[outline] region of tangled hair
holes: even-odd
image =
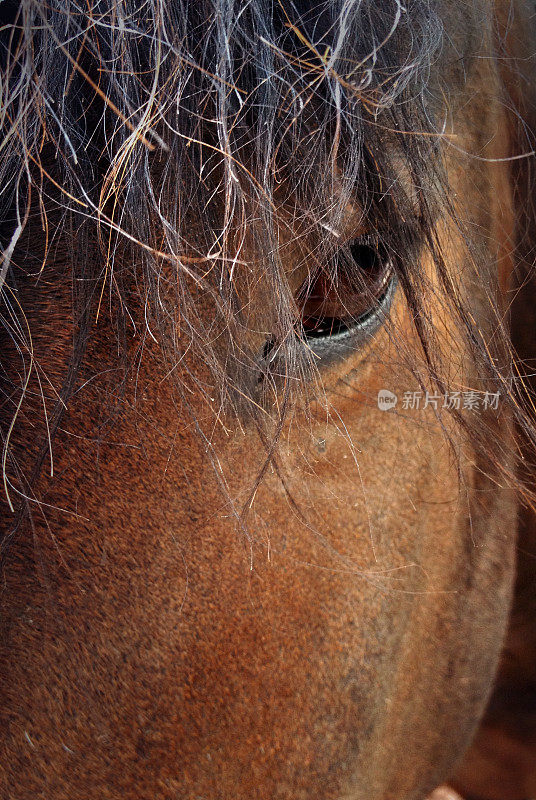
[[[3,467],[8,495],[28,496],[44,456],[39,457],[32,477],[19,472],[9,442],[27,387],[31,348],[23,310],[17,306],[17,247],[36,212],[48,230],[44,262],[29,268],[36,281],[54,255],[54,241],[71,230],[78,247],[100,247],[100,258],[73,258],[73,352],[48,432],[52,435],[75,386],[90,330],[105,304],[112,310],[120,342],[128,334],[133,304],[141,304],[146,329],[140,336],[157,339],[179,386],[187,378],[206,399],[218,394],[217,408],[254,416],[272,390],[285,394],[275,428],[262,434],[270,459],[297,381],[281,383],[259,357],[258,346],[244,344],[251,325],[243,295],[261,280],[273,303],[266,336],[287,376],[314,376],[314,361],[304,356],[296,330],[296,304],[285,273],[278,230],[303,249],[312,264],[336,272],[341,230],[350,205],[357,207],[378,240],[387,248],[422,344],[427,374],[417,371],[420,383],[446,387],[440,347],[427,309],[432,291],[439,292],[455,328],[472,350],[477,384],[508,395],[514,413],[533,441],[532,427],[512,387],[508,339],[496,308],[493,351],[444,263],[435,230],[440,215],[454,219],[442,157],[445,98],[464,77],[465,60],[479,47],[480,32],[467,28],[464,53],[454,63],[444,31],[447,10],[436,0],[308,0],[173,0],[113,0],[25,0],[2,3],[1,57],[2,158],[0,168],[2,325],[21,356],[20,386],[5,389],[11,411],[3,420]],[[176,369],[186,351],[194,353],[204,369],[202,378]],[[415,255],[427,249],[437,270],[435,291]],[[460,417],[478,448],[490,449],[490,434]],[[202,317],[196,311],[201,295],[216,312]],[[460,234],[472,245],[459,220]]]

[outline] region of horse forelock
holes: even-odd
[[[213,797],[433,798],[469,743],[490,692],[508,615],[516,560],[526,587],[534,576],[520,555],[534,550],[532,515],[519,516],[519,497],[534,508],[534,408],[514,346],[532,360],[536,237],[533,180],[536,98],[534,37],[522,45],[525,16],[509,1],[401,0],[5,0],[0,3],[0,484],[3,634],[0,638],[6,779],[25,798],[45,789],[56,796]],[[520,650],[518,618],[514,613],[507,671],[533,664],[533,641]],[[449,404],[457,394],[481,399],[479,410]],[[526,603],[522,619],[533,620],[533,603]],[[493,762],[492,793],[501,791]]]
[[[234,407],[246,393],[253,414],[259,404],[244,376],[258,368],[258,351],[240,341],[248,331],[245,296],[261,281],[261,297],[272,302],[266,338],[275,337],[290,374],[301,378],[315,367],[298,356],[294,331],[296,312],[280,231],[316,264],[330,265],[334,251],[349,234],[345,223],[349,206],[388,247],[423,346],[431,379],[444,386],[439,346],[427,315],[428,279],[415,254],[427,250],[436,268],[443,302],[471,348],[479,371],[489,387],[505,389],[511,373],[499,367],[446,269],[435,231],[440,216],[455,221],[470,250],[469,238],[453,209],[444,172],[443,151],[450,143],[445,129],[456,91],[490,26],[486,4],[476,5],[454,42],[443,34],[445,17],[453,13],[449,3],[348,0],[267,4],[259,0],[244,4],[223,0],[204,2],[90,3],[88,8],[63,0],[44,4],[26,0],[3,10],[11,18],[2,33],[4,156],[0,170],[4,257],[1,268],[6,329],[28,353],[27,332],[9,287],[16,288],[16,250],[37,213],[47,230],[46,252],[32,279],[46,273],[54,241],[75,229],[77,246],[87,241],[98,257],[72,256],[74,348],[58,403],[57,420],[73,389],[91,326],[108,304],[122,329],[129,330],[133,292],[150,336],[158,340],[168,365],[180,384],[183,352],[193,349],[211,377],[212,387],[197,386],[207,396],[219,392],[222,403]],[[226,336],[224,345],[214,344],[214,316]],[[206,298],[213,314],[199,314],[200,296]],[[487,442],[486,434],[474,429],[470,435]]]

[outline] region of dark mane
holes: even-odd
[[[422,343],[427,374],[417,371],[419,380],[445,388],[444,354],[427,312],[432,288],[416,254],[427,250],[435,266],[445,308],[475,357],[475,384],[508,395],[513,412],[531,438],[534,432],[512,386],[511,360],[501,311],[496,308],[493,334],[475,328],[468,298],[460,297],[454,278],[447,274],[434,230],[439,216],[454,219],[443,165],[452,99],[444,93],[464,81],[468,55],[478,49],[479,31],[468,29],[460,36],[461,50],[454,59],[452,43],[444,37],[440,3],[424,1],[327,0],[319,2],[205,0],[145,3],[56,0],[2,4],[2,157],[0,166],[2,327],[21,358],[18,386],[7,376],[2,419],[3,471],[11,504],[28,495],[49,446],[45,442],[32,474],[21,474],[9,443],[24,403],[32,347],[16,292],[22,279],[38,288],[61,237],[94,257],[63,259],[73,271],[73,350],[49,427],[51,437],[75,388],[92,326],[107,308],[115,323],[120,363],[129,337],[156,338],[178,382],[194,379],[213,414],[222,409],[255,417],[271,458],[282,420],[298,386],[315,374],[314,359],[305,359],[297,346],[295,301],[289,286],[277,226],[312,261],[308,270],[337,270],[341,233],[350,204],[358,208],[367,227],[388,249]],[[246,336],[252,325],[244,295],[254,291],[260,278],[274,301],[262,328],[289,379],[283,387]],[[45,259],[21,258],[29,226],[48,226]],[[476,446],[492,453],[500,469],[501,447],[490,432],[461,419]],[[269,403],[274,390],[286,396],[274,426],[266,431],[255,410]],[[204,378],[184,376],[176,366],[190,349],[206,367]],[[201,301],[215,308],[209,327],[195,311]],[[462,220],[455,222],[468,243]]]

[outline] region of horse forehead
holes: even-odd
[[[432,90],[438,91],[443,100],[451,101],[450,93],[462,91],[479,57],[483,55],[489,56],[494,19],[494,5],[501,6],[501,0],[495,3],[490,0],[478,0],[468,3],[460,3],[455,0],[440,0],[435,7],[442,26],[442,47],[430,65],[430,81]]]

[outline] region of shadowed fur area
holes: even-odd
[[[0,5],[0,429],[2,442],[0,704],[0,797],[16,799],[240,800],[244,798],[303,800],[423,800],[448,780],[469,800],[524,800],[536,790],[532,652],[534,453],[533,366],[535,209],[536,41],[531,3],[434,0],[172,0],[3,1]],[[385,390],[396,398],[390,411],[381,410],[378,398]]]

